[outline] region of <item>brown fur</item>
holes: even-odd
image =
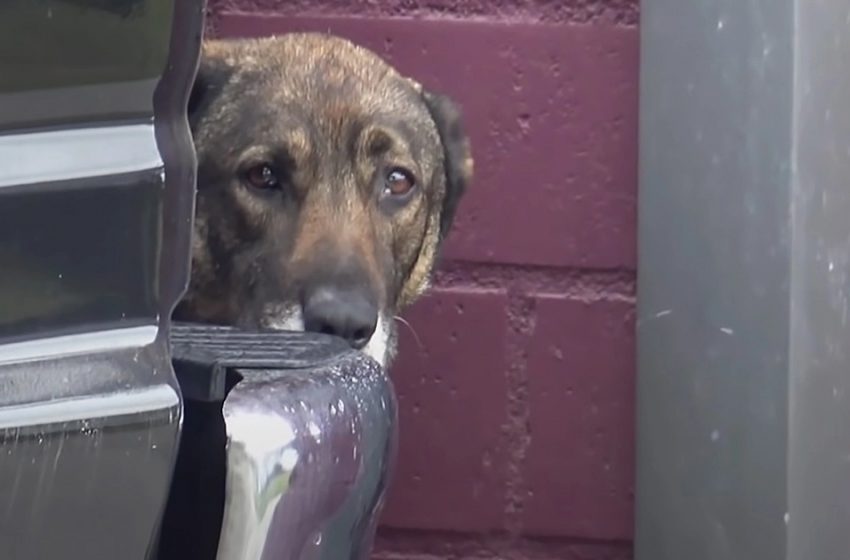
[[[207,42],[188,110],[199,160],[198,186],[191,285],[175,316],[179,319],[254,327],[273,327],[280,317],[300,305],[305,289],[316,282],[335,281],[369,293],[388,322],[426,289],[441,243],[452,222],[458,201],[472,176],[472,159],[457,107],[446,98],[424,90],[419,84],[402,76],[371,52],[330,35],[294,34],[276,38]],[[390,166],[401,166],[414,172],[417,186],[410,200],[401,205],[380,196],[383,177]],[[260,192],[245,183],[241,174],[247,164],[271,161],[285,178],[279,192]],[[392,353],[395,328],[391,328],[388,354]]]

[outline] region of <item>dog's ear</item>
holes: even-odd
[[[465,131],[462,115],[458,106],[447,96],[423,90],[422,96],[438,131],[444,152],[444,166],[446,178],[446,191],[443,202],[440,226],[440,239],[445,238],[453,222],[458,205],[472,178],[473,172],[473,161],[470,143]]]
[[[234,67],[227,62],[220,49],[210,46],[206,46],[202,51],[197,71],[190,94],[187,107],[187,114],[190,127],[194,130],[198,120],[205,112],[214,99],[220,94],[234,73]]]

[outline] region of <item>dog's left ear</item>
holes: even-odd
[[[469,139],[466,134],[460,109],[451,99],[446,96],[423,90],[422,96],[438,131],[443,148],[444,156],[444,167],[446,178],[446,192],[444,196],[440,227],[440,240],[444,239],[452,225],[458,205],[472,178],[473,172],[473,161]]]
[[[211,103],[220,95],[235,72],[235,68],[225,60],[224,53],[226,43],[219,41],[212,41],[204,44],[196,74],[187,104],[187,115],[190,125],[193,130],[201,117],[208,109]]]

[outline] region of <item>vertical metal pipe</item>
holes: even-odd
[[[850,504],[843,498],[850,490],[850,402],[844,397],[850,386],[850,332],[847,325],[848,273],[850,269],[850,152],[850,7],[846,2],[825,0],[725,0],[713,2],[642,1],[638,329],[638,455],[636,551],[637,560],[786,558],[797,560],[850,557]]]

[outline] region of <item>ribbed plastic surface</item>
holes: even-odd
[[[278,370],[314,368],[338,359],[343,355],[352,351],[343,340],[333,337],[310,333],[275,331],[245,331],[231,327],[175,323],[171,329],[172,360],[184,395],[190,399],[203,400],[223,400],[226,394],[228,372],[238,369],[274,369]]]

